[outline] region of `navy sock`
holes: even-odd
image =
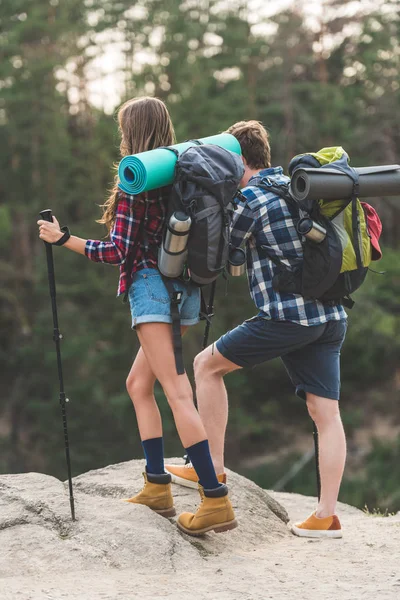
[[[199,483],[206,489],[214,489],[220,486],[215,472],[210,453],[208,440],[204,440],[189,447],[186,451],[195,470],[199,478]]]
[[[164,457],[163,438],[161,437],[143,440],[142,445],[144,451],[146,462],[146,472],[154,474],[164,474]]]

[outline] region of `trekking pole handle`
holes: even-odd
[[[53,302],[55,302],[56,293],[55,282],[54,269],[52,248],[52,244],[43,240],[45,246],[46,252],[48,272],[50,293]],[[43,220],[53,223],[52,210],[50,209],[45,209],[39,213]],[[55,306],[53,306],[53,315],[56,310]]]
[[[43,220],[47,221],[52,223],[53,221],[52,214],[52,210],[50,209],[46,209],[40,212],[40,214]]]

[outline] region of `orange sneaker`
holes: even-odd
[[[198,489],[198,484],[199,480],[196,472],[192,464],[189,463],[182,466],[174,465],[165,465],[165,470],[171,474],[171,478],[172,482],[183,486]],[[218,482],[221,483],[226,484],[226,474],[224,473],[217,476]]]
[[[342,538],[342,533],[340,521],[336,515],[334,515],[324,518],[318,518],[314,511],[306,520],[301,523],[292,524],[291,529],[292,533],[300,537],[319,538]]]

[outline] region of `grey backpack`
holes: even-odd
[[[171,216],[178,213],[184,213],[190,217],[191,224],[186,249],[186,263],[183,275],[184,279],[200,286],[212,283],[223,272],[228,260],[231,217],[236,206],[235,197],[239,194],[238,187],[244,172],[244,168],[241,156],[215,145],[202,145],[197,141],[197,145],[189,148],[180,155],[176,164],[174,181],[169,201],[164,238],[167,234]],[[180,297],[168,277],[163,278],[171,299],[171,314],[173,322],[174,347],[178,374],[184,372],[180,335],[179,301]],[[202,316],[207,319],[211,317],[202,299]]]
[[[223,271],[228,259],[229,245],[229,230],[232,214],[235,208],[235,197],[238,192],[238,186],[245,170],[240,156],[215,145],[197,145],[188,149],[178,158],[172,190],[168,205],[167,223],[174,212],[182,211],[191,217],[191,225],[187,245],[186,267],[190,280],[199,285],[206,285],[214,281]]]

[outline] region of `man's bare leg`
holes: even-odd
[[[307,405],[310,416],[314,421],[317,427],[319,436],[319,465],[321,481],[321,496],[316,513],[316,517],[323,518],[336,514],[336,506],[344,469],[346,457],[346,440],[342,422],[341,420],[338,401],[317,396],[313,394],[307,393]]]
[[[224,451],[225,435],[228,419],[228,399],[223,377],[228,373],[242,368],[224,357],[213,344],[196,356],[194,363],[194,369],[196,384],[196,393],[199,413],[205,428],[209,442],[211,455],[217,475],[224,473]]]

